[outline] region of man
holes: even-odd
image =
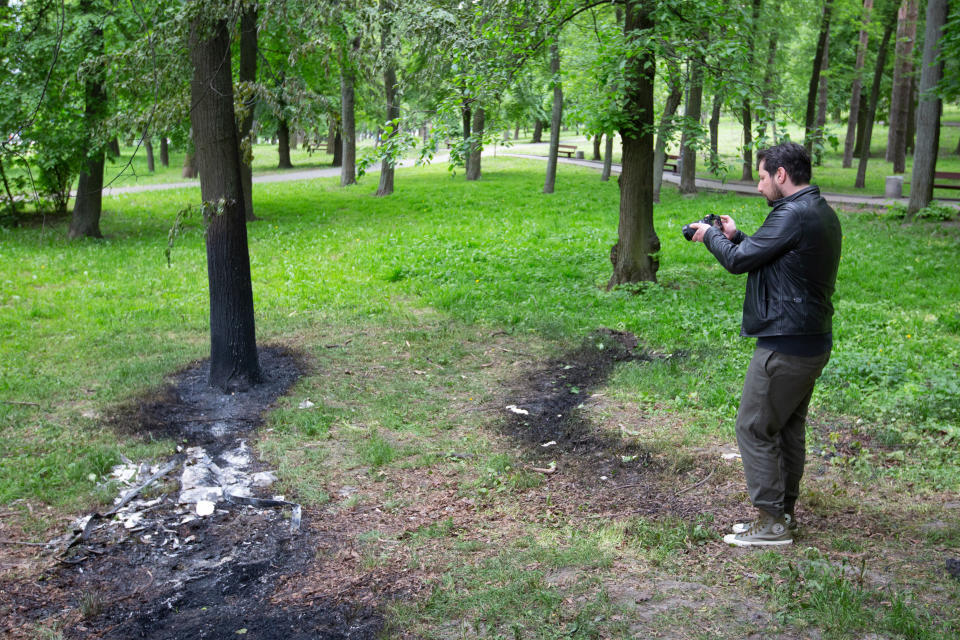
[[[809,185],[812,163],[803,146],[788,142],[758,152],[759,191],[773,208],[755,234],[749,236],[738,230],[732,217],[721,216],[723,230],[697,222],[693,241],[702,241],[725,269],[734,274],[748,272],[741,335],[759,338],[747,371],[736,423],[736,432],[750,498],[759,513],[752,523],[736,525],[723,541],[738,546],[791,544],[798,524],[794,511],[805,461],[805,419],[814,384],[829,359],[832,346],[832,301],[841,250],[841,229],[837,215],[821,196],[818,187]]]

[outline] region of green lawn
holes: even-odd
[[[762,199],[713,194],[684,199],[667,189],[654,215],[662,244],[659,284],[607,292],[609,246],[617,239],[617,182],[601,183],[593,170],[561,165],[556,195],[542,196],[542,162],[485,157],[483,180],[469,183],[439,166],[398,171],[395,195],[375,199],[373,179],[344,190],[335,179],[254,185],[258,221],[248,226],[259,343],[289,345],[304,352],[314,366],[272,413],[257,447],[279,472],[286,491],[319,517],[347,517],[359,501],[406,520],[413,487],[458,506],[451,516],[411,533],[371,529],[356,539],[364,568],[434,566],[425,595],[395,605],[394,624],[425,637],[621,637],[642,622],[652,629],[709,622],[715,638],[746,636],[737,603],[750,601],[771,620],[768,632],[819,628],[827,638],[881,629],[891,637],[942,637],[960,632],[955,606],[960,589],[942,570],[944,552],[958,556],[960,513],[941,509],[960,489],[960,227],[930,223],[908,226],[874,213],[842,212],[844,250],[836,297],[835,352],[813,399],[806,508],[823,526],[784,554],[729,554],[717,540],[723,527],[706,500],[697,524],[671,515],[593,521],[548,505],[570,499],[525,467],[524,454],[496,431],[508,384],[526,369],[569,349],[598,327],[634,332],[646,349],[678,357],[621,364],[587,411],[601,429],[643,434],[666,487],[692,485],[717,464],[716,446],[732,447],[737,398],[753,343],[738,337],[744,278],[725,273],[702,246],[682,240],[680,225],[711,213],[729,213],[749,233],[767,214]],[[65,519],[113,495],[96,483],[122,453],[133,459],[168,456],[174,445],[112,432],[106,419],[117,406],[156,386],[166,375],[207,354],[207,291],[202,229],[193,221],[165,261],[167,234],[179,209],[199,199],[199,188],[106,197],[102,241],[67,241],[65,224],[0,230],[0,498],[30,540],[61,533]],[[657,601],[666,579],[701,584],[711,601],[671,607],[640,623],[625,580],[648,581]],[[738,470],[725,468],[700,490],[732,506],[745,503]],[[885,579],[860,584],[841,568],[865,558]],[[344,483],[361,490],[345,503],[333,491]],[[318,406],[313,412],[296,409],[307,396]],[[933,519],[947,525],[933,533],[924,527]],[[461,498],[474,506],[463,522]]]

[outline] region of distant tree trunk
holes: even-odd
[[[147,168],[148,172],[155,172],[155,163],[154,152],[151,138],[149,136],[145,136],[143,140],[147,164]]]
[[[608,181],[611,174],[612,164],[613,136],[616,134],[606,133],[605,147],[603,161],[603,167],[601,175],[601,181]]]
[[[909,107],[908,111],[906,135],[905,150],[907,154],[911,154],[915,151],[916,122],[916,113],[919,98],[917,90],[918,84],[916,76],[913,73],[910,78],[910,99],[908,103]]]
[[[471,136],[473,140],[470,145],[469,160],[465,173],[466,180],[474,181],[480,179],[481,175],[481,155],[483,146],[482,141],[484,131],[485,117],[485,113],[482,106],[477,105],[473,108],[472,115],[472,131]]]
[[[108,145],[108,152],[110,153],[112,158],[118,158],[121,154],[120,147],[118,138],[115,136],[109,140]]]
[[[592,141],[593,145],[593,152],[592,161],[598,161],[602,160],[601,149],[601,145],[603,134],[599,133],[594,136]]]
[[[764,75],[761,101],[762,109],[762,114],[760,118],[762,129],[763,137],[766,138],[768,124],[772,123],[774,131],[773,137],[776,138],[775,129],[776,125],[775,114],[775,108],[772,100],[774,93],[773,81],[775,69],[777,47],[779,41],[777,37],[778,34],[774,33],[770,37],[768,44],[768,55]]]
[[[562,113],[563,94],[560,79],[560,56],[558,43],[554,41],[550,47],[550,69],[553,88],[553,101],[552,106],[550,139],[546,173],[543,193],[554,193],[558,158],[558,150]]]
[[[830,41],[828,39],[824,46],[823,65],[821,72],[818,91],[818,98],[817,113],[815,121],[815,132],[816,140],[821,142],[814,151],[814,161],[817,166],[822,165],[822,143],[824,136],[828,95],[827,73],[829,68],[829,53]]]
[[[613,266],[613,272],[607,286],[608,290],[620,284],[648,281],[655,282],[659,263],[656,256],[661,246],[653,224],[653,150],[655,55],[645,46],[637,55],[627,60],[626,76],[631,81],[625,88],[626,105],[623,111],[630,121],[620,132],[622,144],[622,171],[619,179],[620,199],[618,242],[611,248],[610,257]],[[628,35],[639,29],[647,30],[654,27],[648,4],[627,3],[625,7],[624,35]]]
[[[384,135],[384,143],[398,134],[400,110],[396,97],[396,91],[397,79],[395,65],[385,44],[389,41],[389,29],[385,26],[383,35],[384,49],[383,54],[387,57],[388,61],[384,70],[384,81],[386,105],[386,121],[393,123],[393,129]],[[392,194],[394,190],[394,166],[392,158],[384,158],[382,162],[379,185],[376,195],[382,197]]]
[[[893,85],[891,100],[891,109],[890,128],[888,134],[887,160],[893,163],[894,174],[905,172],[906,145],[909,104],[911,97],[910,82],[913,66],[913,56],[916,34],[918,11],[918,0],[907,0],[902,6],[899,15]]]
[[[863,7],[862,26],[860,32],[854,74],[854,79],[851,91],[850,110],[844,146],[844,154],[842,164],[843,169],[852,167],[855,143],[855,136],[863,135],[858,126],[860,119],[860,104],[861,98],[863,69],[869,34],[867,27],[870,21],[870,16],[873,6],[873,0],[863,0]]]
[[[240,166],[244,199],[244,214],[247,221],[256,220],[252,199],[252,176],[253,144],[251,134],[256,104],[256,95],[252,87],[256,80],[258,46],[257,23],[257,4],[252,2],[243,5],[243,10],[240,21],[240,34],[238,79],[242,88],[243,110],[238,132],[240,139]]]
[[[211,350],[209,384],[223,390],[243,390],[261,381],[255,336],[254,310],[239,157],[239,144],[233,103],[233,81],[230,59],[230,38],[225,21],[218,21],[211,35],[202,15],[191,25],[190,56],[193,67],[191,120],[200,170],[202,199],[207,206],[222,209],[215,214],[207,214],[206,244],[210,301]]]
[[[68,234],[70,238],[87,237],[102,238],[99,225],[102,209],[102,195],[104,166],[105,162],[103,146],[95,138],[95,132],[105,116],[107,99],[104,83],[104,67],[101,61],[104,54],[104,35],[98,18],[93,13],[93,0],[83,0],[80,5],[80,11],[88,20],[88,26],[84,38],[86,47],[96,58],[84,81],[84,91],[85,107],[84,113],[85,141],[87,157],[84,167],[79,176],[77,192]]]
[[[833,0],[826,0],[824,6],[817,46],[813,62],[813,68],[808,90],[804,136],[804,146],[812,158],[815,133],[815,121],[817,97],[819,86],[819,82],[823,61],[824,53],[829,35],[830,23],[833,4]]]
[[[720,120],[723,97],[719,90],[714,95],[712,106],[711,115],[708,125],[710,138],[710,145],[711,161],[715,163],[718,157],[719,120]]]
[[[293,168],[290,155],[290,135],[288,123],[286,119],[283,118],[278,121],[277,132],[279,161],[278,168],[283,169],[288,169]]]
[[[341,81],[341,112],[343,159],[341,170],[341,186],[356,184],[356,142],[355,119],[355,71],[352,60],[356,57],[344,51],[342,60]],[[354,55],[359,47],[359,37],[353,40],[352,48]]]
[[[914,152],[910,198],[907,214],[907,220],[911,219],[916,212],[929,205],[933,194],[932,186],[939,146],[939,139],[941,112],[942,107],[941,99],[932,92],[942,78],[944,62],[940,60],[941,40],[948,13],[948,0],[928,0],[927,5],[923,55],[920,75],[917,136]]]
[[[872,133],[879,97],[880,88],[890,40],[896,23],[896,13],[894,12],[885,20],[883,36],[879,48],[874,73],[869,106],[866,117],[857,174],[855,182],[855,188],[864,188],[867,165],[870,153]]]
[[[331,155],[335,154],[335,146],[336,126],[333,118],[331,117],[328,124],[328,131],[326,141],[326,153]]]
[[[543,121],[537,119],[534,124],[534,128],[531,143],[541,143],[542,141]]]
[[[668,61],[667,83],[669,91],[661,118],[657,133],[654,155],[653,176],[653,202],[659,202],[662,182],[662,178],[665,162],[667,141],[671,136],[672,121],[683,98],[683,88],[679,66],[674,62]]]
[[[193,150],[189,150],[185,153],[181,176],[184,178],[192,179],[198,177],[198,171],[195,156]]]
[[[160,136],[160,162],[163,167],[169,167],[169,153],[168,140],[165,133]]]
[[[300,136],[299,132],[293,132],[289,139],[289,145],[291,150],[296,150]]]
[[[334,138],[334,148],[332,162],[332,167],[341,167],[343,162],[343,153],[342,132],[339,123],[335,129]]]
[[[463,141],[470,140],[472,123],[472,113],[471,102],[464,97],[464,101],[461,106],[461,120]],[[469,173],[469,167],[471,156],[468,148],[464,155],[464,167],[465,173]]]
[[[699,125],[701,116],[703,77],[703,66],[697,61],[692,60],[689,62],[690,68],[690,82],[687,93],[687,101],[685,108],[686,129]],[[681,148],[680,153],[682,161],[680,186],[679,191],[684,194],[695,194],[697,190],[695,183],[696,161],[696,141],[685,132],[681,140]]]
[[[742,106],[743,142],[743,163],[741,179],[745,181],[752,181],[753,153],[752,112],[752,105],[749,91],[744,96]],[[750,65],[754,65],[755,51],[755,34],[759,19],[761,7],[761,0],[753,0],[750,27],[748,34],[748,61]]]

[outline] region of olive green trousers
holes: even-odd
[[[805,463],[805,427],[808,407],[816,380],[829,360],[830,352],[814,357],[792,356],[757,347],[747,370],[736,423],[736,436],[743,463],[749,497],[754,506],[778,517],[785,512],[792,514],[797,500]]]

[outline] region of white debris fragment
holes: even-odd
[[[277,481],[277,477],[273,471],[266,471],[253,474],[252,481],[254,487],[265,487],[270,485]]]
[[[545,447],[544,448],[556,445],[558,443],[555,441],[551,440],[551,441],[541,444],[541,447]]]
[[[114,466],[111,471],[111,477],[124,483],[130,483],[137,477],[139,470],[139,465],[132,463],[127,463]]]
[[[143,520],[144,512],[134,512],[122,513],[117,515],[121,520],[125,529],[132,529],[138,525]]]
[[[196,503],[196,511],[197,515],[201,517],[205,517],[213,514],[215,507],[215,503],[211,501],[205,500],[201,500]]]
[[[741,455],[738,453],[723,453],[721,456],[722,459],[727,460],[731,460],[741,458]]]
[[[521,415],[529,415],[529,411],[518,407],[515,405],[506,405],[506,409],[516,414]]]
[[[312,408],[316,405],[309,398],[299,403],[298,408],[303,410]]]

